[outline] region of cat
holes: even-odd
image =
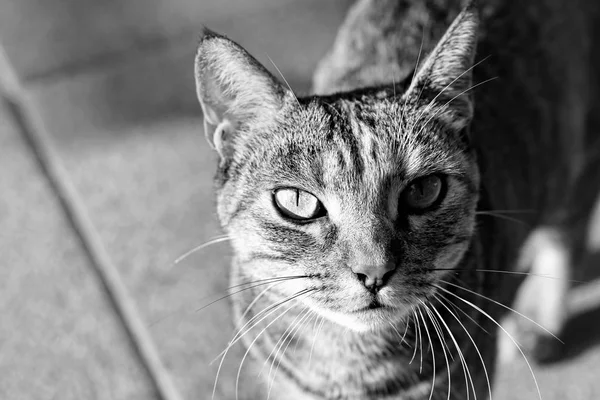
[[[575,217],[559,212],[570,204],[569,191],[584,174],[580,160],[599,118],[594,71],[600,60],[591,50],[597,6],[584,1],[534,0],[523,3],[494,0],[464,4],[458,0],[360,0],[351,8],[330,52],[319,65],[314,77],[314,95],[299,97],[235,42],[206,29],[201,38],[195,63],[196,90],[203,111],[205,134],[219,158],[215,181],[218,219],[231,241],[234,255],[230,274],[233,312],[239,329],[231,343],[242,342],[247,350],[244,359],[260,372],[269,397],[280,399],[456,399],[489,397],[495,368],[497,337],[505,331],[499,324],[519,286],[510,273],[517,263],[532,264],[540,252],[526,249],[550,248],[528,244],[548,227],[563,234]],[[508,212],[518,212],[523,224],[500,218]],[[552,250],[564,242],[550,240]],[[574,246],[564,244],[564,255]]]

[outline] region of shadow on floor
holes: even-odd
[[[565,330],[561,336],[565,342],[565,348],[561,357],[556,361],[565,361],[576,357],[590,348],[600,344],[600,304],[597,308],[572,316],[567,323]]]

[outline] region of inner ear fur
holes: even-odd
[[[432,94],[430,101],[434,99],[439,103],[444,104],[445,109],[440,112],[439,117],[445,120],[449,125],[458,130],[464,128],[472,118],[473,112],[473,102],[468,92],[472,85],[472,68],[476,50],[479,22],[479,16],[476,1],[471,1],[455,19],[420,68],[407,92],[407,96],[420,96],[424,93]]]
[[[271,73],[238,44],[227,38],[205,28],[200,40],[195,61],[195,75],[197,95],[203,111],[205,134],[212,147],[216,149],[222,158],[226,155],[226,146],[241,124],[269,122],[283,106],[290,95],[289,90],[283,87]]]

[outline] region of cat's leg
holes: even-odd
[[[572,254],[569,242],[561,228],[556,226],[543,226],[535,229],[529,236],[522,248],[520,261],[521,271],[529,273],[519,289],[513,307],[519,312],[539,324],[543,329],[518,315],[513,313],[506,316],[503,321],[503,325],[524,349],[538,360],[544,361],[552,358],[559,354],[561,343],[553,336],[559,336],[567,318],[566,299],[568,291],[570,287]],[[501,362],[508,362],[519,355],[518,351],[511,340],[506,335],[502,335],[499,340],[499,358]]]
[[[559,336],[568,316],[567,299],[573,276],[577,272],[585,253],[600,251],[600,180],[597,175],[600,171],[600,138],[588,136],[586,144],[587,153],[581,169],[559,213],[554,216],[552,222],[536,228],[532,231],[521,250],[521,255],[518,265],[521,271],[529,273],[518,291],[513,307],[545,328],[545,331],[523,318],[513,314],[505,318],[503,324],[534,357],[541,361],[548,361],[560,355],[563,345],[551,335]],[[506,338],[500,338],[499,356],[501,361],[508,361],[518,354],[511,341]]]

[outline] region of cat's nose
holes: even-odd
[[[390,261],[385,263],[373,265],[365,264],[359,264],[353,267],[352,270],[360,281],[361,281],[366,288],[372,291],[376,291],[385,285],[397,267],[394,262]]]

